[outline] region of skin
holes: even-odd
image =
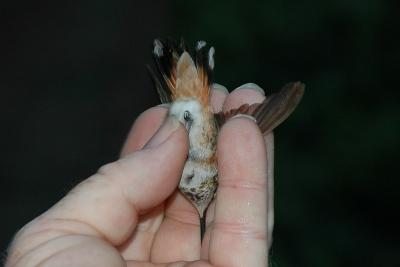
[[[268,192],[272,192],[271,178],[273,157],[273,139],[272,134],[264,139],[255,123],[250,119],[243,117],[232,118],[222,128],[218,139],[219,185],[216,198],[208,209],[206,234],[201,246],[199,238],[199,224],[197,210],[176,190],[187,155],[188,145],[187,132],[181,124],[171,119],[164,121],[167,111],[166,107],[159,106],[150,109],[141,114],[134,124],[123,147],[120,160],[101,167],[98,172],[81,183],[50,209],[26,225],[19,231],[10,247],[5,267],[56,266],[94,266],[98,267],[175,266],[201,267],[212,266],[267,266],[268,258],[267,204]],[[215,111],[235,108],[244,103],[250,104],[263,101],[264,95],[259,91],[247,88],[242,88],[227,95],[218,90],[211,90],[212,107]]]

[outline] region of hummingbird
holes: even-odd
[[[153,55],[157,72],[153,71],[151,67],[148,67],[162,104],[169,104],[168,115],[176,117],[186,128],[189,138],[189,153],[179,183],[179,190],[191,203],[196,209],[199,215],[200,225],[200,240],[202,241],[206,226],[206,212],[209,205],[216,195],[218,184],[218,174],[217,141],[219,130],[228,119],[239,114],[243,114],[253,117],[264,136],[268,134],[292,113],[302,98],[304,91],[304,85],[300,82],[288,83],[277,93],[272,95],[259,104],[245,104],[236,109],[225,112],[213,113],[210,102],[210,93],[214,68],[214,57],[215,51],[214,47],[209,47],[205,41],[198,41],[192,58],[187,45],[182,38],[180,44],[172,39],[163,40],[155,38],[154,42]]]

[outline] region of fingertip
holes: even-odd
[[[156,148],[163,150],[165,150],[167,154],[167,156],[171,156],[172,155],[167,153],[172,153],[174,150],[173,155],[177,157],[181,157],[186,159],[189,148],[189,139],[188,134],[184,126],[180,123],[177,127],[164,141],[159,144]]]
[[[229,93],[229,92],[226,87],[225,87],[222,85],[215,83],[211,86],[210,96],[212,109],[214,113],[220,112],[222,109],[224,103]]]
[[[180,128],[183,128],[183,126],[178,119],[174,116],[168,116],[164,121],[160,128],[157,131],[146,144],[143,148],[148,148],[157,146],[162,143],[169,138],[172,134],[173,133]]]
[[[224,95],[228,95],[229,93],[228,89],[226,87],[222,85],[217,83],[213,83],[212,86],[212,90],[218,91]]]
[[[250,105],[256,103],[261,103],[265,98],[265,94],[263,90],[258,86],[254,84],[249,83],[241,86],[233,90],[226,99],[224,103],[223,108],[224,111],[228,111],[232,109],[237,108],[244,104],[248,104]]]
[[[189,139],[188,134],[184,126],[178,121],[174,117],[169,117],[166,121],[148,143],[147,143],[142,151],[148,151],[149,159],[159,165],[165,164],[170,166],[173,169],[183,169],[183,166],[186,160],[189,149]]]
[[[133,124],[123,146],[121,150],[120,156],[124,156],[140,149],[147,143],[162,124],[168,111],[168,107],[165,105],[158,105],[160,106],[153,107],[145,111],[139,115]]]
[[[176,189],[186,161],[188,152],[188,138],[186,130],[183,126],[178,126],[176,130],[171,133],[166,139],[156,144],[154,143],[150,146],[146,145],[144,149],[127,156],[119,160],[124,166],[124,172],[130,176],[129,183],[132,188],[126,187],[129,192],[127,195],[131,196],[131,201],[139,211],[151,208],[165,200]]]
[[[261,94],[265,96],[265,91],[258,85],[254,83],[248,83],[244,84],[235,89],[236,90],[240,90],[247,89],[256,91]]]

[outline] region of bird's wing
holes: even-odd
[[[255,119],[262,133],[265,135],[269,133],[286,119],[294,110],[299,103],[304,93],[304,85],[300,82],[286,84],[279,92],[268,97],[264,102],[251,105],[245,104],[236,109],[231,110],[227,112],[221,112],[214,115],[219,126],[221,126],[230,118],[239,114],[243,114],[251,116]]]
[[[172,39],[170,38],[166,40],[155,39],[154,42],[153,56],[157,70],[155,71],[148,65],[147,67],[150,73],[162,103],[167,103],[172,101],[172,96],[176,89],[176,68],[179,57],[187,48],[182,38],[180,45]]]

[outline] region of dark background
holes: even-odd
[[[398,157],[400,121],[399,94],[400,49],[398,12],[400,8],[397,1],[368,0],[310,1],[269,0],[227,1],[114,1],[83,0],[75,1],[18,1],[0,4],[0,116],[1,122],[0,191],[0,249],[4,252],[14,233],[27,222],[50,207],[76,184],[97,170],[102,164],[115,160],[129,128],[140,112],[159,103],[144,65],[151,61],[152,39],[162,36],[184,37],[193,45],[197,39],[205,39],[216,48],[216,81],[232,89],[246,82],[255,82],[271,93],[287,82],[301,80],[307,85],[305,96],[297,111],[276,132],[276,224],[271,260],[273,266],[400,266],[399,224],[395,217],[399,211],[399,184]]]

